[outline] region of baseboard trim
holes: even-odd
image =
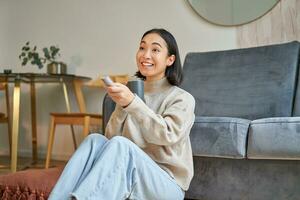
[[[72,156],[69,154],[52,154],[51,160],[52,159],[60,161],[65,161],[70,160],[68,159]],[[32,151],[30,150],[24,149],[20,149],[18,152],[18,156],[28,158],[32,157]],[[38,152],[38,158],[41,159],[45,159],[46,157],[46,153],[45,151],[42,151]],[[0,155],[9,155],[9,151],[7,150],[0,150]]]

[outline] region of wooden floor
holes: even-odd
[[[40,169],[44,168],[45,164],[45,160],[40,158],[36,164],[32,164],[32,159],[30,158],[19,157],[18,160],[18,171],[22,170],[33,169]],[[0,175],[2,174],[6,174],[10,173],[10,157],[8,156],[0,156]],[[51,165],[50,167],[65,165],[66,163],[66,161],[61,161],[51,160]]]

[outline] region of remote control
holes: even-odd
[[[103,82],[104,82],[106,86],[112,86],[114,83],[109,76],[105,76],[101,78]]]

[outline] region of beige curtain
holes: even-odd
[[[272,44],[282,43],[296,40],[300,41],[300,0],[281,0],[271,11],[259,19],[248,24],[242,25],[237,27],[237,43],[238,47],[242,48]]]

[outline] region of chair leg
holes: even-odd
[[[47,153],[45,167],[47,170],[49,167],[51,158],[52,150],[54,139],[55,129],[56,125],[55,118],[54,116],[51,116],[51,123],[50,121],[49,135],[48,142]]]
[[[9,143],[9,147],[10,157],[11,155],[12,138],[12,129],[10,120],[8,117],[7,121],[8,119],[7,124],[8,133]]]
[[[88,136],[90,127],[90,117],[89,116],[85,116],[84,118],[84,122],[83,133],[84,138]]]
[[[75,126],[71,125],[70,126],[72,134],[73,143],[75,151],[77,148],[77,144],[75,134],[74,127]]]

